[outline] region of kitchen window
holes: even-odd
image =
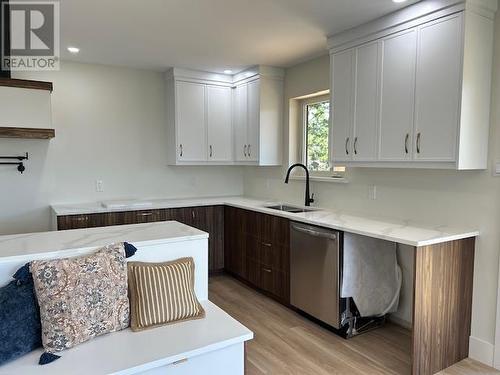
[[[330,100],[329,95],[323,95],[321,96],[308,98],[303,100],[302,106],[303,122],[303,139],[302,160],[309,170],[312,177],[344,177],[345,167],[341,166],[332,167],[330,163],[330,131],[331,131],[329,118],[330,114]]]

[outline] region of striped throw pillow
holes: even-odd
[[[159,263],[129,262],[128,267],[129,289],[131,308],[131,330],[136,331],[180,321],[203,318],[205,313],[195,294],[194,287],[194,263],[193,258],[182,258],[174,261]]]

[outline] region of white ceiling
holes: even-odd
[[[246,67],[259,64],[286,67],[315,56],[325,53],[327,36],[374,19],[417,1],[411,0],[398,5],[389,0],[61,0],[61,51],[63,59],[143,68],[163,71],[172,66],[219,72],[225,69],[241,70]],[[70,44],[82,49],[78,55],[71,55],[66,49]]]

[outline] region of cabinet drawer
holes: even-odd
[[[141,372],[133,372],[144,375],[184,375],[207,374],[230,375],[244,375],[244,343],[239,343],[225,348],[197,356],[180,360],[173,363]]]
[[[263,265],[275,269],[282,271],[286,271],[288,268],[288,247],[278,246],[280,245],[274,245],[265,241],[261,241],[259,248],[259,254],[258,258]]]
[[[289,247],[289,220],[276,216],[269,215],[263,214],[259,214],[258,221],[259,226],[257,227],[260,231],[260,237],[263,243],[270,244],[274,246],[282,246]],[[253,231],[255,232],[256,228],[254,227]]]
[[[86,228],[99,227],[104,225],[104,218],[105,214],[85,214],[81,215],[77,215],[59,216],[57,219],[57,229],[60,230],[75,229]]]
[[[162,216],[162,210],[142,210],[140,211],[132,211],[125,214],[124,220],[124,224],[130,224],[143,223],[161,221],[165,219]]]
[[[287,294],[288,296],[287,288],[288,283],[287,281],[286,274],[283,272],[261,264],[260,267],[260,288],[270,293],[283,300],[287,300]]]

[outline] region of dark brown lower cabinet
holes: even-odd
[[[268,294],[283,303],[289,304],[289,223],[287,219],[231,207],[225,207],[225,270]]]
[[[224,206],[204,206],[200,207],[179,208],[171,209],[161,209],[130,211],[89,214],[57,216],[57,230],[77,229],[117,225],[121,225],[174,220],[199,229],[209,233],[209,271],[213,273],[222,271],[224,267]]]

